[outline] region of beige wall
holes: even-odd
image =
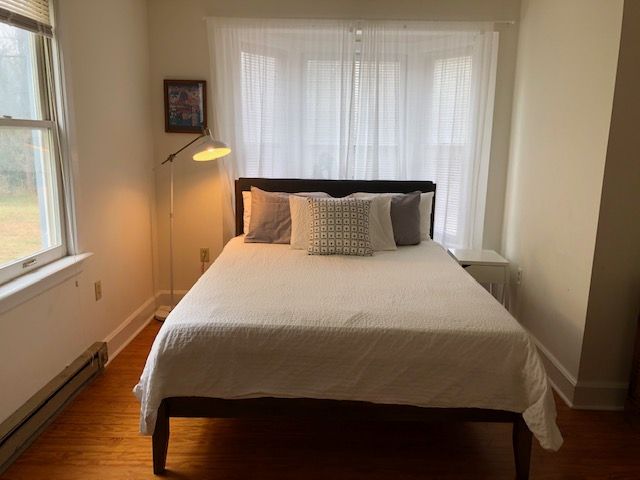
[[[431,20],[502,21],[518,20],[520,0],[495,0],[479,2],[474,0],[402,0],[390,2],[386,0],[279,0],[275,1],[243,0],[230,2],[219,0],[148,0],[151,70],[152,116],[156,164],[194,136],[165,133],[163,123],[162,82],[163,78],[189,78],[210,80],[206,25],[202,18],[209,16],[300,17],[335,18],[382,18]],[[176,288],[182,290],[190,288],[200,274],[198,251],[200,247],[210,247],[214,259],[223,247],[221,181],[219,165],[194,163],[188,158],[181,158],[175,163],[176,187],[175,242]],[[507,23],[498,26],[501,35],[498,65],[493,136],[485,220],[484,243],[488,248],[500,249],[501,243],[515,60],[518,30],[516,25]],[[157,289],[168,289],[168,171],[163,167],[156,176],[158,260]],[[215,106],[209,101],[210,123]]]
[[[504,252],[515,268],[523,268],[522,283],[517,289],[515,314],[575,382],[578,376],[587,311],[593,259],[614,89],[623,4],[623,0],[523,0],[519,40],[505,221],[503,237]]]
[[[9,415],[95,341],[102,341],[146,301],[153,302],[152,255],[150,229],[152,194],[150,114],[148,60],[147,9],[145,0],[58,0],[58,24],[72,104],[70,112],[73,120],[72,162],[77,208],[77,231],[80,250],[94,253],[79,276],[66,281],[0,316],[0,422]],[[93,283],[102,280],[103,298],[97,303],[93,296]]]
[[[197,135],[193,134],[164,133],[163,78],[210,80],[209,73],[210,68],[207,35],[204,18],[206,14],[203,2],[193,0],[181,1],[149,0],[150,77],[150,85],[154,142],[154,165],[158,165],[172,152],[176,151]],[[210,247],[213,260],[222,249],[222,214],[220,188],[221,180],[218,162],[193,162],[188,155],[182,155],[174,163],[175,182],[174,251],[175,273],[174,277],[176,288],[185,290],[191,287],[200,274],[199,247]],[[157,226],[155,230],[158,248],[158,289],[167,290],[169,286],[168,253],[169,167],[165,165],[156,169]],[[213,122],[213,106],[209,97],[209,122]]]
[[[620,391],[620,384],[625,385],[629,375],[634,334],[640,309],[640,155],[640,97],[637,90],[640,85],[640,2],[625,1],[620,52],[603,184],[596,244],[579,376],[579,385],[588,390],[611,387]]]
[[[300,17],[317,18],[414,19],[443,21],[470,20],[478,21],[513,20],[519,17],[520,2],[511,0],[484,0],[480,2],[475,0],[394,0],[326,0],[322,1],[308,0],[239,0],[231,2],[220,0],[199,0],[207,15],[217,16],[285,17],[296,18]],[[149,1],[155,4],[155,0]]]
[[[625,25],[620,70],[615,84],[623,0],[524,0],[519,44],[517,26],[501,24],[500,54],[484,245],[503,248],[508,257],[524,270],[523,284],[518,288],[516,314],[567,372],[584,383],[624,381],[632,321],[638,309],[639,231],[638,193],[637,142],[638,109],[637,32]],[[511,20],[520,17],[520,0],[473,1],[407,0],[300,1],[216,0],[58,0],[59,24],[71,99],[73,171],[77,205],[78,241],[81,250],[95,252],[82,273],[0,316],[0,385],[12,385],[0,397],[0,422],[93,342],[108,338],[131,314],[152,311],[154,295],[151,230],[157,238],[155,289],[167,289],[167,236],[168,168],[153,169],[169,154],[194,136],[163,133],[162,78],[209,78],[209,61],[204,17],[211,15],[425,19],[430,20]],[[179,289],[189,288],[199,275],[198,247],[210,247],[214,257],[222,248],[220,169],[216,163],[196,163],[183,158],[176,163],[176,282]],[[625,22],[638,25],[638,7],[626,2]],[[104,296],[98,303],[93,300],[93,281],[102,280]],[[510,155],[504,227],[501,232],[508,150]],[[513,122],[511,112],[516,51],[518,56]]]

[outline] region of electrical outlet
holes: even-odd
[[[518,268],[517,270],[516,283],[517,285],[521,285],[523,276],[523,270],[522,268]]]
[[[101,281],[96,281],[94,284],[95,300],[98,301],[102,298],[102,290]]]
[[[203,263],[209,263],[210,259],[210,252],[209,248],[200,248],[200,261]]]

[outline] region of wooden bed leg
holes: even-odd
[[[513,447],[516,472],[516,480],[529,480],[530,461],[532,438],[532,434],[521,415],[513,424]]]
[[[166,461],[170,431],[170,425],[166,402],[163,400],[157,412],[157,417],[154,431],[152,439],[153,461],[153,473],[157,475],[163,474],[165,471]]]

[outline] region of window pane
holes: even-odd
[[[0,116],[8,116],[19,119],[42,119],[41,104],[39,93],[38,76],[35,49],[35,35],[25,30],[0,23]]]
[[[471,103],[472,56],[459,56],[435,61],[433,84],[433,96],[431,142],[435,144],[444,144],[457,145],[466,144],[470,141]]]
[[[355,61],[354,100],[354,126],[355,158],[352,178],[363,179],[398,179],[401,162],[398,148],[401,131],[400,95],[401,89],[401,60]]]
[[[348,118],[343,105],[345,96],[349,90],[351,63],[340,60],[311,59],[306,61],[305,68],[303,118],[303,155],[305,155],[304,176],[314,178],[337,178],[340,174],[339,158],[345,145],[346,136],[344,130],[344,125]]]
[[[243,138],[246,148],[246,169],[244,174],[251,176],[273,175],[274,118],[275,114],[275,103],[277,79],[276,61],[275,57],[242,51],[240,59],[242,103],[242,118]]]
[[[55,162],[50,137],[50,132],[46,129],[4,127],[0,129],[0,266],[31,255],[42,250],[61,245],[60,221]]]

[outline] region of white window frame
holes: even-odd
[[[58,227],[60,232],[60,245],[44,249],[15,260],[0,267],[0,285],[4,284],[68,255],[67,209],[65,199],[65,183],[63,177],[59,119],[57,113],[60,102],[58,88],[60,84],[56,62],[60,59],[55,53],[54,41],[50,38],[30,32],[35,36],[36,52],[36,60],[38,64],[38,84],[40,88],[41,101],[45,119],[41,120],[31,120],[0,117],[0,127],[37,128],[48,132],[52,165],[57,188]]]

